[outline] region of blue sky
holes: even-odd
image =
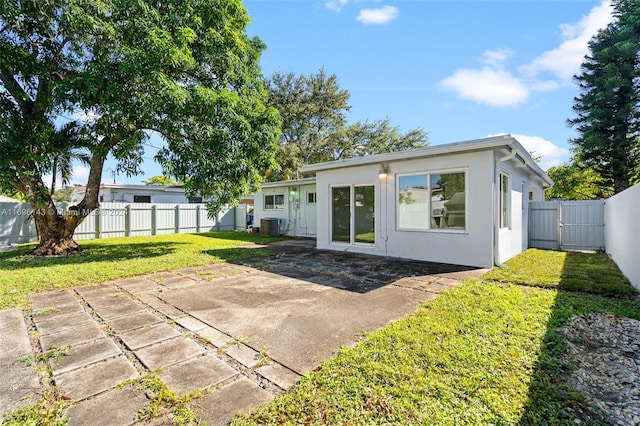
[[[579,92],[570,78],[578,72],[590,38],[612,20],[608,0],[537,0],[533,1],[431,0],[396,1],[388,0],[287,0],[245,0],[244,4],[252,21],[248,29],[249,35],[260,37],[268,46],[261,59],[262,74],[268,76],[275,72],[315,73],[321,68],[338,76],[342,88],[350,91],[350,121],[388,119],[403,130],[421,128],[427,132],[431,145],[474,139],[501,133],[512,133],[531,151],[542,157],[541,165],[545,169],[569,160],[570,154],[568,140],[577,134],[566,126],[566,120],[572,116],[573,99]],[[118,182],[135,183],[161,172],[151,159],[156,151],[149,147],[143,167],[145,175],[136,177],[116,176]],[[110,161],[105,165],[104,182],[113,181],[110,171],[115,165]],[[86,171],[79,167],[76,178],[82,183]],[[156,139],[150,143],[158,147],[162,142]]]

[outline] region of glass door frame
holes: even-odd
[[[366,183],[348,184],[334,184],[330,185],[329,227],[329,241],[331,244],[346,245],[354,245],[370,247],[375,245],[377,241],[377,237],[376,224],[378,220],[376,216],[377,212],[376,202],[378,197],[377,185],[373,182],[364,182]],[[356,231],[355,227],[356,223],[356,187],[371,187],[373,190],[373,224],[372,231],[374,234],[374,241],[370,243],[368,242],[356,242]],[[349,242],[346,241],[334,240],[334,195],[333,191],[337,188],[349,188]]]

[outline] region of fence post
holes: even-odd
[[[151,208],[151,235],[156,235],[157,233],[157,220],[156,205],[152,205]]]
[[[177,235],[180,231],[180,209],[179,205],[176,205],[175,208],[175,232]]]
[[[101,213],[101,209],[99,206],[95,211],[94,225],[95,239],[100,239],[101,235],[101,228],[100,219],[102,215]]]
[[[198,204],[196,207],[196,232],[198,233],[200,232],[201,222],[201,206]]]
[[[129,237],[130,235],[130,205],[126,205],[128,206],[125,206],[125,237]]]

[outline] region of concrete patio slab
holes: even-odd
[[[221,382],[236,376],[238,372],[223,361],[212,355],[206,355],[189,360],[184,363],[175,365],[166,369],[161,372],[160,377],[171,389],[181,394],[197,390],[203,390],[208,387],[216,385]]]
[[[53,377],[54,382],[59,388],[61,394],[75,401],[79,401],[98,394],[115,387],[127,380],[135,378],[139,376],[139,374],[133,365],[122,355],[121,356],[90,365],[85,368],[75,370]]]
[[[130,385],[125,387],[113,389],[106,392],[93,398],[85,400],[73,406],[65,412],[65,417],[70,419],[68,426],[127,426],[136,423],[136,414],[150,402],[144,393],[136,389],[135,386]]]
[[[33,402],[34,398],[29,397],[40,390],[40,381],[34,366],[26,366],[21,360],[23,356],[31,353],[31,345],[28,337],[26,324],[21,309],[9,309],[0,311],[0,369],[2,376],[0,383],[0,424],[6,413],[19,409]]]
[[[163,292],[163,298],[178,307],[228,335],[238,337],[251,336],[241,339],[256,348],[265,348],[271,358],[299,373],[305,373],[332,356],[337,348],[355,342],[364,330],[372,331],[415,310],[416,306],[428,296],[423,292],[413,291],[395,286],[387,286],[364,294],[343,290],[255,270],[251,277],[227,278],[193,288]]]
[[[333,356],[340,347],[355,344],[365,331],[374,331],[413,312],[420,303],[434,298],[442,291],[457,286],[460,279],[481,275],[485,270],[313,249],[311,242],[294,240],[269,245],[272,256],[249,259],[239,264],[215,264],[114,281],[102,286],[53,291],[31,297],[35,310],[32,317],[40,333],[40,345],[45,351],[53,346],[73,345],[72,354],[52,363],[55,383],[63,396],[74,399],[73,407],[67,412],[76,424],[130,424],[135,414],[146,402],[146,396],[127,387],[115,388],[126,380],[159,368],[162,380],[179,393],[222,385],[194,403],[201,407],[201,418],[212,424],[226,424],[238,410],[249,411],[290,387],[299,377]],[[22,323],[19,335],[26,353],[30,351],[26,325],[19,311],[13,314],[14,329]],[[0,315],[0,352],[2,356],[5,332]],[[141,422],[148,425],[169,424],[170,418]],[[29,389],[29,382],[20,382],[21,389]],[[4,405],[4,392],[0,392],[0,407]],[[203,339],[220,349],[214,351]],[[0,381],[0,391],[9,385]],[[191,332],[200,338],[189,339]],[[183,335],[180,326],[190,332]],[[167,323],[168,317],[177,324]]]
[[[57,333],[40,336],[40,341],[43,352],[52,348],[53,346],[64,347],[71,345],[78,345],[88,341],[105,337],[105,333],[101,329],[94,321],[89,323],[83,323],[73,328],[67,329]]]
[[[193,358],[206,352],[206,350],[191,339],[184,337],[179,337],[174,339],[165,341],[149,346],[140,349],[133,352],[149,370],[153,370],[157,368],[167,367],[190,358]]]
[[[131,315],[118,318],[107,322],[107,325],[116,332],[122,332],[160,323],[163,321],[152,313],[145,310],[146,311],[141,311]]]
[[[172,327],[164,323],[159,323],[153,325],[124,332],[119,334],[119,336],[127,347],[131,350],[136,350],[146,346],[176,337],[180,335],[180,333]]]
[[[198,419],[202,421],[206,421],[209,426],[218,426],[227,425],[237,412],[250,412],[259,405],[272,399],[272,395],[258,386],[258,385],[245,378],[241,378],[213,392],[194,402],[194,403],[200,411],[197,415]]]
[[[105,337],[72,347],[69,354],[56,359],[54,358],[50,360],[50,365],[54,376],[82,367],[86,366],[99,361],[114,357],[122,353],[120,350],[110,338]]]

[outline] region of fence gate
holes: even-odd
[[[529,247],[547,249],[576,250],[603,250],[605,246],[604,225],[604,207],[605,201],[601,200],[589,201],[550,201],[530,202],[529,207]]]

